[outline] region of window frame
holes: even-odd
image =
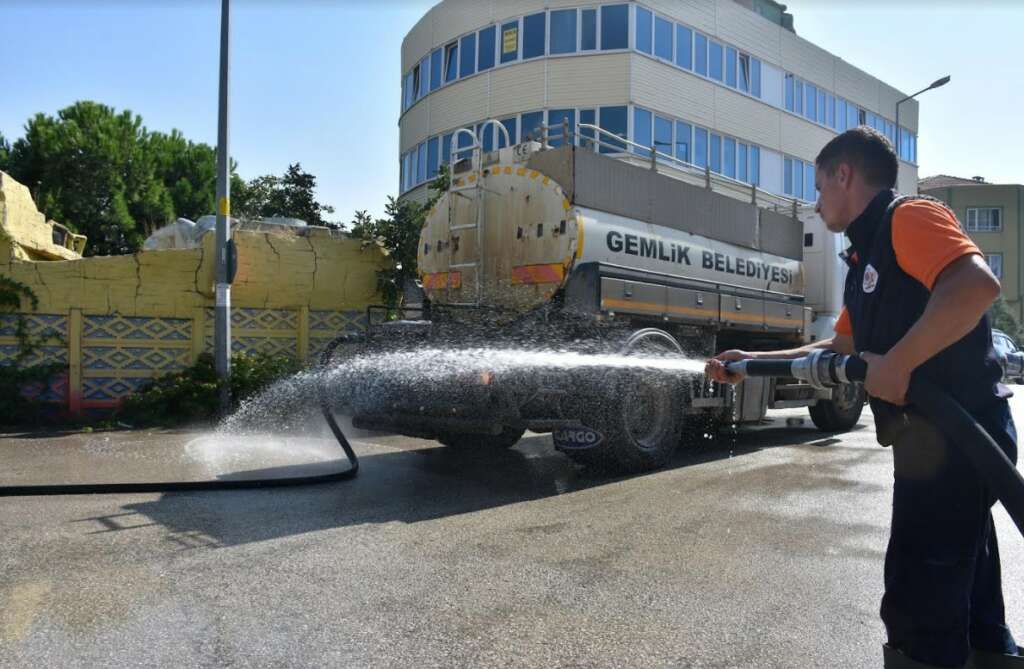
[[[964,229],[968,232],[987,233],[1001,233],[1003,230],[1003,216],[1002,207],[988,206],[966,207],[965,225]],[[983,211],[988,214],[988,221],[983,225],[981,220]],[[992,223],[992,212],[996,212],[996,216],[997,220],[995,224]]]
[[[547,57],[553,57],[571,55],[580,53],[581,39],[581,28],[580,24],[581,14],[579,7],[574,9],[552,9],[548,11],[547,24],[546,28],[547,36]],[[554,24],[554,14],[573,15],[572,30],[572,46],[570,51],[555,51],[554,46],[555,35]]]

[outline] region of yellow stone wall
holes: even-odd
[[[0,273],[27,285],[39,299],[38,309],[24,314],[32,334],[56,333],[33,361],[56,360],[69,363],[67,379],[57,379],[39,395],[67,402],[72,414],[109,408],[156,376],[185,367],[212,347],[214,260],[214,234],[205,234],[201,249],[145,251],[127,256],[80,258],[76,252],[52,243],[52,229],[27,196],[27,190],[0,172],[0,222]],[[233,236],[238,252],[238,268],[232,288],[232,350],[290,355],[307,362],[337,333],[365,328],[366,306],[383,301],[377,290],[377,273],[391,262],[382,249],[321,228],[279,229],[272,232],[237,230]],[[10,363],[18,351],[15,333],[16,315],[0,315],[0,364]],[[68,259],[43,261],[25,259],[57,257]]]

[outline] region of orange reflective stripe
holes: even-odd
[[[453,273],[439,272],[441,273],[423,274],[422,281],[423,288],[427,290],[442,289],[446,287],[457,288],[461,288],[461,272],[451,272]]]
[[[512,284],[530,284],[559,283],[563,280],[565,273],[565,268],[561,263],[550,264],[530,265],[514,267],[512,271]]]

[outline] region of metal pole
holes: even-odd
[[[231,357],[230,308],[230,290],[228,258],[230,199],[228,125],[229,18],[229,0],[222,0],[220,48],[218,127],[217,170],[216,196],[217,200],[215,254],[215,321],[214,336],[215,368],[221,384],[220,406],[223,413],[230,408],[230,367]]]

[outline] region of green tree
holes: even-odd
[[[300,163],[290,164],[283,176],[267,175],[259,176],[246,183],[239,184],[237,190],[233,184],[232,203],[233,215],[243,218],[255,219],[277,216],[299,218],[311,225],[333,227],[339,227],[334,223],[326,220],[323,215],[334,213],[334,208],[317,201],[315,196],[316,178],[313,174],[303,171]]]
[[[422,205],[408,199],[389,197],[385,209],[385,217],[374,219],[364,210],[356,211],[351,226],[351,236],[381,244],[391,255],[393,266],[378,273],[378,287],[389,306],[397,306],[405,281],[417,278],[417,257],[420,233],[425,222],[426,215],[450,185],[450,174],[444,164],[430,187],[432,193],[427,202]]]
[[[51,116],[37,114],[26,123],[24,136],[11,147],[6,172],[29,187],[39,209],[48,216],[89,237],[87,252],[98,256],[136,252],[147,234],[180,216],[194,218],[214,211],[216,159],[214,148],[185,140],[177,130],[167,134],[147,131],[140,117],[127,110],[119,112],[108,106],[81,100]]]
[[[1002,295],[995,300],[989,310],[989,314],[993,328],[1001,330],[1010,336],[1020,346],[1023,339],[1024,332],[1003,298]]]
[[[0,133],[0,171],[7,171],[10,155],[10,145],[2,133]]]

